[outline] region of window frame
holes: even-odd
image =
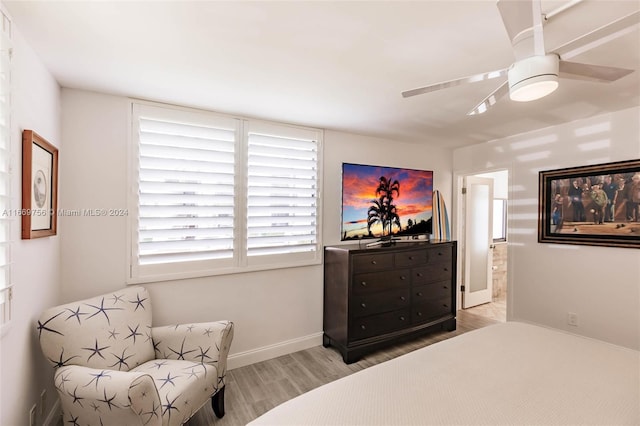
[[[322,188],[323,130],[313,128],[223,114],[210,111],[131,99],[129,111],[130,135],[128,158],[129,181],[128,202],[127,233],[128,259],[127,284],[133,284],[175,280],[277,269],[319,265],[322,260]],[[175,119],[178,114],[199,115],[206,119],[233,121],[237,122],[236,133],[234,201],[234,256],[230,259],[221,259],[167,263],[152,265],[140,265],[137,260],[138,204],[138,171],[139,151],[138,126],[139,108],[150,108],[156,110],[163,110],[167,118]],[[316,250],[311,252],[256,256],[247,257],[247,199],[248,135],[252,126],[275,129],[284,132],[315,134],[317,142],[317,177],[316,208],[317,216],[316,239]]]

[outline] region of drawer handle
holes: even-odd
[[[443,307],[448,308],[448,305],[447,304],[443,304]]]
[[[400,276],[401,281],[402,280],[406,280],[406,277],[404,276]]]
[[[361,303],[361,307],[364,308],[366,308],[366,304],[365,303]]]
[[[417,312],[417,316],[420,316],[418,317],[422,316],[422,313],[421,312]]]
[[[423,274],[421,273],[417,273],[418,278],[419,277],[423,277]]]
[[[364,325],[362,325],[360,326],[362,330],[365,330],[366,328],[366,326]]]
[[[377,263],[374,259],[373,261],[372,259],[371,264],[376,265]]]
[[[447,285],[443,285],[443,289],[448,289],[448,286]]]
[[[424,295],[423,294],[422,292],[418,292],[417,295],[418,296],[420,297]]]
[[[400,316],[399,319],[401,321],[405,321],[405,317],[404,316]]]
[[[400,299],[401,301],[405,301],[406,300],[404,296],[401,296]]]
[[[444,254],[442,252],[438,252],[438,256],[442,256]]]
[[[368,284],[364,281],[362,281],[361,284],[363,287],[366,287],[367,285]]]
[[[414,257],[413,256],[409,256],[408,260],[409,259],[410,260],[414,260]]]

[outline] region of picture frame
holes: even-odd
[[[32,130],[24,130],[22,134],[23,139],[22,176],[22,239],[31,239],[56,235],[57,227],[58,149],[42,137]]]
[[[640,248],[640,159],[631,160],[539,172],[539,181],[538,242],[633,248]]]

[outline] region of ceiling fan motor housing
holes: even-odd
[[[543,56],[534,56],[517,61],[513,65],[508,71],[508,78],[510,94],[510,98],[515,101],[525,102],[541,98],[551,93],[558,87],[559,57],[555,54],[548,54]]]

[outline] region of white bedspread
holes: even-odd
[[[371,367],[318,388],[284,403],[251,422],[250,426],[273,425],[429,425],[438,424],[461,425],[573,425],[582,424],[605,425],[640,425],[640,352],[546,328],[518,322],[507,322],[479,329],[418,350],[390,361]]]

